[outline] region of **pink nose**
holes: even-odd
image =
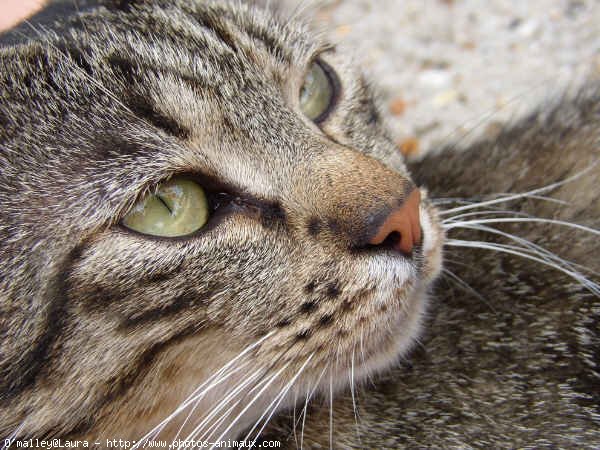
[[[421,242],[421,231],[419,215],[420,195],[419,190],[415,188],[409,195],[400,207],[392,211],[380,226],[375,235],[370,239],[369,244],[376,245],[382,244],[387,239],[394,239],[393,246],[394,249],[404,254],[411,255],[413,247]]]

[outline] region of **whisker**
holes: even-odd
[[[453,281],[460,287],[468,292],[472,294],[479,299],[488,306],[495,314],[496,310],[489,301],[473,288],[461,278],[457,275],[451,271],[443,267],[442,272],[447,276]]]
[[[540,246],[528,240],[512,234],[504,232],[495,228],[481,225],[466,225],[461,228],[476,230],[498,235],[505,237],[518,243],[523,245],[528,248],[514,247],[514,249],[527,251],[534,255],[537,255],[550,262],[554,262],[575,272],[579,269],[594,275],[600,275],[596,272],[584,266],[568,261]],[[506,246],[506,244],[502,244],[495,242],[496,245]],[[512,248],[512,246],[508,246],[507,248]]]
[[[544,223],[568,227],[591,233],[596,235],[600,235],[600,231],[592,228],[574,223],[558,220],[539,218],[495,218],[493,219],[482,219],[466,221],[448,224],[444,224],[444,229],[449,230],[466,225],[476,224],[497,223],[522,223],[526,222],[537,223]]]
[[[260,368],[256,370],[247,378],[233,389],[224,397],[220,401],[213,409],[193,430],[185,440],[189,440],[192,436],[197,437],[198,433],[201,431],[203,426],[207,424],[226,406],[244,389],[250,384],[264,371]],[[205,430],[203,435],[199,436],[203,439],[209,430]],[[228,417],[224,415],[221,417]],[[212,430],[212,427],[208,428]]]
[[[425,345],[421,339],[418,335],[417,335],[413,337],[413,341],[426,353],[428,353],[428,349]],[[405,361],[409,361],[404,357],[402,355],[402,357]]]
[[[258,399],[266,390],[279,376],[288,366],[290,363],[289,361],[283,365],[275,374],[268,378],[263,387],[252,399],[234,419],[221,434],[215,441],[211,449],[215,448],[216,443],[220,442],[222,439],[240,419],[246,412]],[[189,437],[185,440],[190,440],[191,438]]]
[[[491,210],[477,211],[458,214],[454,216],[446,218],[442,222],[443,225],[450,224],[466,217],[471,217],[493,215],[493,216],[500,215],[506,215],[516,217],[532,217],[532,216],[523,212],[508,210],[493,209]]]
[[[292,417],[293,430],[294,442],[297,449],[298,447],[297,426],[297,420],[296,416],[297,410],[296,412],[297,406],[297,401],[298,391],[296,390],[294,394],[294,405],[292,411],[293,416]]]
[[[471,204],[480,203],[481,199],[472,198],[446,197],[447,198],[441,197],[434,199],[432,199],[432,203],[437,206],[439,205],[456,203],[457,204]],[[533,194],[528,194],[524,197],[531,199],[546,201],[556,203],[563,205],[568,205],[569,202],[551,197]],[[505,198],[514,195],[514,193],[493,193],[488,196],[494,196],[500,198]]]
[[[364,337],[364,329],[362,325],[361,324],[360,341],[360,349],[362,365],[365,366],[366,362],[366,360],[364,350],[364,341],[363,343]]]
[[[464,267],[470,267],[470,265],[461,261],[458,261],[452,258],[450,258],[445,255],[444,256],[444,262],[447,263]]]
[[[205,393],[204,391],[202,394],[195,396],[194,400],[194,404],[192,408],[188,414],[185,420],[180,427],[174,439],[175,440],[179,439],[180,434],[192,415],[195,411],[203,397]],[[223,377],[216,380],[214,384],[215,386],[220,383],[226,379],[231,377],[234,374],[240,371],[244,368],[250,364],[250,362],[246,362],[234,370],[228,373],[226,377]]]
[[[23,421],[13,432],[9,437],[2,440],[2,445],[1,450],[4,450],[10,448],[16,439],[23,429],[25,425],[25,421]]]
[[[557,199],[552,197],[545,196],[532,194],[533,195],[528,195],[527,198],[538,200],[545,201],[562,205],[569,205],[569,202],[564,200]],[[501,194],[498,195],[500,195],[509,196],[514,194],[511,193],[505,193]]]
[[[271,331],[254,343],[248,346],[237,355],[214,374],[201,384],[168,416],[139,440],[136,443],[131,449],[136,449],[146,442],[159,431],[160,431],[174,418],[182,411],[186,409],[190,404],[214,387],[241,369],[242,365],[230,373],[226,373],[234,364],[249,353],[275,333],[275,331]]]
[[[194,437],[197,441],[201,441],[205,440],[224,423],[236,407],[237,407],[242,403],[242,399],[238,399],[228,408],[224,412],[219,418],[212,423],[206,430],[202,432],[202,434]]]
[[[329,436],[330,450],[334,449],[333,448],[333,384],[332,371],[330,371],[329,381]]]
[[[562,272],[574,279],[580,284],[597,296],[600,296],[600,286],[585,277],[579,273],[567,269],[557,264],[552,263],[544,259],[536,257],[522,251],[513,250],[507,246],[503,246],[499,244],[491,244],[487,242],[479,241],[468,241],[453,239],[448,239],[445,245],[453,246],[485,249],[497,251],[515,255],[538,262],[553,268]]]
[[[191,404],[194,403],[192,410],[193,411],[206,393],[213,388],[229,378],[234,374],[244,368],[248,363],[244,364],[212,382],[206,388],[196,395],[192,394],[172,413],[146,435],[132,448],[136,448],[144,442],[155,439],[157,435],[159,435],[168,423]],[[178,432],[178,436],[187,420],[187,417],[186,420]],[[202,385],[204,385],[211,380],[209,379]],[[191,414],[191,412],[189,412],[188,419]]]
[[[264,372],[263,377],[265,377],[270,374],[272,369],[281,361],[294,346],[293,345],[289,345],[287,349],[278,356],[275,360],[271,362],[270,366],[266,368]],[[249,395],[253,393],[257,388],[257,386],[256,386],[250,390],[246,395]],[[306,344],[304,343],[301,348],[300,350],[303,350]]]
[[[318,387],[321,380],[324,374],[328,368],[326,365],[321,372],[319,376],[315,382],[314,385],[310,391],[307,391],[303,409],[302,422],[301,436],[300,441],[300,449],[302,450],[303,446],[304,432],[305,428],[305,424],[307,413],[308,404],[315,392]]]
[[[454,203],[463,204],[471,204],[479,202],[479,200],[475,201],[475,200],[457,197],[437,197],[432,199],[431,200],[432,204],[436,205],[437,206],[447,204],[456,204]]]
[[[530,255],[539,257],[546,262],[558,264],[558,265],[563,264],[571,269],[569,262],[564,260],[542,247],[538,246],[530,241],[505,233],[493,228],[481,226],[472,226],[467,228],[480,231],[484,231],[495,234],[501,235],[519,243],[522,243],[526,247],[522,247],[510,244],[505,244],[498,242],[485,242],[485,243],[499,247],[524,252]]]
[[[350,384],[351,396],[352,400],[355,422],[356,432],[360,448],[362,447],[362,443],[360,430],[359,426],[358,411],[355,396],[354,370],[355,348],[354,345],[352,352],[351,359]]]
[[[484,206],[496,204],[528,197],[528,196],[535,195],[553,190],[558,187],[576,180],[580,178],[593,169],[600,161],[600,159],[576,174],[565,179],[554,183],[522,193],[513,194],[503,197],[481,202],[474,204],[462,206],[441,211],[439,215],[445,215],[470,209],[477,208]]]
[[[256,436],[252,441],[253,445],[259,437],[277,409],[295,382],[304,370],[315,354],[313,352],[307,359],[297,372],[295,376],[291,379],[281,392],[275,398],[269,405],[261,417],[257,421],[255,425],[246,436],[244,439],[245,441],[250,436],[258,424],[269,410],[271,410],[269,415],[264,422],[261,428],[258,432]]]

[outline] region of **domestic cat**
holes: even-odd
[[[593,395],[595,274],[534,254],[572,273],[539,272],[540,262],[471,251],[451,255],[470,270],[452,269],[486,301],[439,283],[422,351],[416,346],[410,371],[404,366],[390,373],[388,382],[359,394],[359,421],[345,392],[395,365],[419,335],[432,282],[440,270],[445,230],[460,223],[448,221],[424,189],[417,188],[384,123],[367,79],[333,47],[293,20],[279,20],[266,10],[241,2],[175,1],[80,3],[81,14],[54,26],[50,34],[43,25],[1,52],[0,295],[2,296],[0,437],[114,439],[255,439],[275,412],[282,415],[264,434],[291,444],[296,418],[303,417],[303,447],[395,447],[397,445],[449,446],[496,444],[504,429],[480,426],[484,413],[476,409],[495,386],[475,384],[482,393],[451,379],[478,381],[479,360],[494,374],[503,369],[501,339],[491,323],[502,323],[502,337],[524,343],[494,312],[499,311],[516,323],[542,303],[549,285],[567,299],[540,313],[540,322],[577,307],[588,308],[586,317],[573,313],[573,330],[590,330],[577,343],[587,350],[562,352],[577,362],[575,375],[537,366],[555,388],[575,380],[576,388],[559,398],[568,403],[564,417],[553,410],[563,405],[537,378],[519,370],[519,358],[511,367],[532,396],[549,392],[538,412],[554,411],[553,419],[531,427],[556,445],[583,439],[592,446],[598,440]],[[539,195],[564,195],[571,207],[541,204],[533,196],[519,198],[519,203],[495,204],[598,228],[598,205],[595,203],[599,130],[597,86],[488,142],[464,151],[432,156],[415,169],[416,185],[429,187],[437,197],[472,197],[505,192],[525,192],[569,177],[591,167],[580,179]],[[569,235],[571,228],[525,222],[518,236],[561,236],[555,251],[597,273],[593,231]],[[336,405],[302,415],[298,405],[313,394]],[[446,382],[451,392],[440,404],[467,405],[450,411],[425,397]],[[543,331],[533,335],[533,354],[551,337],[560,351],[567,339]],[[541,300],[526,303],[521,316],[511,295],[534,292]],[[506,410],[503,425],[514,426],[522,417],[516,410]],[[507,273],[525,278],[519,286],[504,284]],[[449,326],[464,329],[466,344]],[[447,244],[465,245],[452,235]],[[512,270],[490,271],[507,263]]]
[[[411,181],[401,157],[382,125],[366,81],[327,45],[293,22],[280,24],[266,11],[236,2],[151,2],[111,4],[68,20],[59,31],[2,52],[2,294],[3,322],[0,434],[18,437],[82,437],[87,439],[138,438],[157,425],[230,360],[237,364],[189,408],[195,413],[182,434],[216,439],[238,437],[276,400],[280,407],[290,406],[293,392],[306,392],[322,373],[346,386],[351,352],[360,339],[354,329],[361,326],[366,363],[356,367],[357,379],[386,366],[411,344],[420,323],[426,292],[439,267],[442,235],[434,207]],[[181,413],[162,428],[159,437],[174,438],[187,417]],[[225,406],[218,402],[239,386],[238,396]],[[296,383],[285,399],[278,396],[293,378]]]

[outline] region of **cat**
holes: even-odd
[[[136,439],[158,425],[204,382],[217,383],[189,407],[196,412],[188,423],[181,413],[162,428],[157,436],[171,439],[182,434],[219,440],[239,436],[276,400],[279,408],[291,405],[292,391],[283,399],[278,396],[293,378],[295,391],[305,392],[323,372],[345,387],[351,349],[359,342],[354,327],[361,327],[366,361],[355,371],[358,379],[385,366],[409,346],[420,325],[426,292],[440,265],[442,233],[434,206],[410,179],[404,163],[381,122],[366,81],[327,44],[313,39],[307,31],[293,22],[281,24],[265,11],[236,1],[108,3],[67,21],[57,31],[5,49],[2,54],[2,317],[0,435],[20,438],[57,436],[89,439]],[[211,376],[231,361],[237,363],[215,381]],[[238,386],[237,397],[225,405],[217,403]]]
[[[1,54],[0,158],[1,254],[0,435],[15,439],[60,437],[101,442],[115,438],[136,440],[138,447],[152,439],[254,439],[261,435],[296,447],[390,448],[402,446],[539,445],[598,444],[595,381],[597,298],[594,231],[598,227],[597,176],[600,95],[597,85],[502,134],[496,142],[484,142],[464,151],[434,154],[410,171],[397,150],[369,82],[336,49],[298,22],[243,2],[149,0],[136,2],[79,3],[80,12],[46,31],[46,24],[10,35]],[[535,238],[563,257],[586,265],[591,273],[525,247],[525,258],[466,249],[449,257],[470,267],[453,269],[466,293],[435,281],[442,268],[442,246],[469,245],[451,227],[487,226],[486,222],[462,223],[459,208],[436,203],[435,196],[472,198],[502,192],[525,192],[563,180],[586,169],[579,180],[537,194],[564,196],[570,207],[541,202],[532,194],[501,206],[542,216],[580,223],[592,230],[574,233],[556,223],[519,222],[519,236]],[[530,425],[522,410],[528,404],[514,392],[538,400],[536,414],[554,414]],[[395,366],[399,358],[405,362],[374,389],[354,392],[366,380]],[[528,340],[509,325],[523,323],[524,317],[540,320]],[[495,394],[509,406],[492,420],[487,399]],[[558,291],[566,298],[538,314],[537,308]],[[539,365],[530,370],[515,348],[530,351]],[[310,396],[326,398],[324,410],[316,399],[308,414],[302,404]],[[562,311],[572,321],[565,327],[554,317]],[[540,272],[543,261],[564,269]],[[498,374],[492,386],[483,383],[486,374]],[[425,340],[414,346],[425,321]],[[434,308],[425,308],[434,285]],[[506,271],[520,282],[506,283]],[[507,383],[513,373],[521,384]],[[280,417],[262,432],[274,414]],[[539,259],[529,266],[527,256]]]

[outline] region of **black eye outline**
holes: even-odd
[[[338,104],[341,91],[341,84],[337,75],[333,68],[328,64],[324,62],[321,58],[315,58],[308,66],[307,74],[315,63],[319,66],[327,78],[332,93],[330,101],[326,109],[318,116],[314,120],[305,115],[310,120],[317,125],[322,124],[331,114]],[[300,97],[300,93],[304,84],[303,82],[298,96]],[[304,80],[306,79],[306,73],[305,75]]]
[[[238,214],[254,218],[261,221],[280,222],[285,221],[285,213],[277,202],[256,198],[236,186],[223,182],[212,176],[195,172],[182,171],[173,173],[160,181],[151,184],[131,205],[126,211],[120,214],[120,218],[115,224],[118,230],[125,234],[131,235],[146,240],[168,243],[187,242],[200,238],[216,229],[221,223],[233,214]],[[159,185],[175,177],[187,179],[196,183],[203,189],[207,200],[209,213],[207,222],[197,230],[187,234],[178,236],[163,236],[153,235],[134,230],[123,224],[123,219],[137,201],[143,199],[145,195],[153,195]]]
[[[154,185],[136,200],[122,217],[119,222],[125,229],[139,234],[153,236],[168,239],[191,235],[204,228],[211,218],[212,212],[212,206],[209,201],[209,195],[200,182],[190,176],[184,176],[174,175]],[[198,227],[191,230],[186,233],[168,234],[159,234],[148,230],[146,226],[138,228],[146,228],[146,230],[137,229],[131,224],[126,223],[131,214],[135,212],[136,205],[140,203],[144,204],[153,198],[161,202],[171,216],[173,212],[160,192],[162,187],[168,184],[178,185],[183,182],[192,183],[201,190],[201,200],[206,206],[206,217],[203,223]],[[185,209],[193,210],[198,208],[193,207]],[[197,207],[200,205],[193,205]]]
[[[121,216],[117,224],[118,228],[125,233],[153,241],[172,242],[185,241],[202,235],[215,228],[226,216],[237,198],[237,196],[230,187],[221,183],[214,178],[195,173],[185,172],[176,172],[158,182],[152,183],[150,187],[142,193]],[[174,178],[179,178],[192,181],[200,186],[203,190],[207,201],[208,211],[208,217],[206,223],[201,227],[191,233],[175,236],[166,236],[154,235],[146,233],[130,228],[123,222],[125,217],[131,210],[136,203],[149,195],[156,195],[156,190],[160,185]]]

